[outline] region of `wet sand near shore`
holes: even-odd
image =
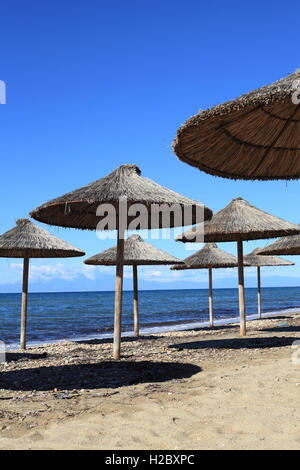
[[[122,345],[122,357],[120,361],[113,361],[111,339],[56,343],[28,348],[26,352],[8,351],[6,364],[0,364],[0,449],[242,449],[300,449],[300,349],[292,346],[295,340],[300,340],[300,314],[292,314],[248,322],[247,337],[239,337],[239,324],[221,326],[211,330],[207,328],[158,334],[137,338],[124,338]]]

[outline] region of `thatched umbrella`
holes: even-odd
[[[295,225],[267,213],[251,205],[246,201],[241,198],[236,198],[223,209],[215,213],[210,221],[195,227],[176,238],[176,241],[189,242],[194,242],[199,232],[203,234],[204,242],[226,242],[237,241],[239,288],[240,326],[242,336],[246,335],[244,288],[243,255],[243,241],[248,240],[272,238],[282,235],[295,234],[300,233],[300,228]]]
[[[257,267],[257,273],[258,295],[258,315],[261,320],[261,277],[260,268],[264,266],[287,266],[294,265],[294,263],[288,260],[283,259],[275,256],[264,256],[260,255],[260,248],[257,248],[248,254],[244,256],[244,266],[246,262],[250,266]]]
[[[85,256],[84,252],[74,247],[68,243],[52,235],[41,227],[39,227],[27,219],[18,219],[15,227],[0,236],[0,257],[17,258],[23,258],[23,277],[22,300],[20,349],[26,349],[26,334],[27,312],[28,283],[29,267],[29,258],[63,258],[68,257]]]
[[[162,250],[157,248],[146,242],[138,235],[131,235],[124,243],[124,265],[131,265],[133,268],[133,280],[134,302],[134,335],[139,336],[138,298],[138,265],[163,265],[184,264],[180,260]],[[96,265],[115,266],[117,262],[117,245],[104,251],[85,260],[84,263],[88,265]]]
[[[125,230],[168,228],[193,224],[192,220],[211,218],[212,214],[211,210],[196,201],[185,197],[160,185],[149,179],[142,177],[140,169],[136,165],[129,164],[121,166],[105,177],[44,204],[30,213],[34,219],[53,225],[94,230],[112,230],[117,229],[117,253],[114,332],[114,358],[118,359],[120,355],[122,296],[124,245],[124,234]],[[137,213],[141,214],[138,225],[133,225],[137,217]],[[108,222],[108,226],[103,224],[103,220]],[[185,217],[187,211],[191,217]],[[168,210],[169,217],[165,217]]]
[[[184,264],[180,265],[175,265],[170,268],[173,270],[200,269],[209,269],[209,309],[210,327],[213,327],[213,300],[212,277],[212,268],[227,268],[238,267],[237,258],[234,256],[217,247],[216,243],[207,243],[203,248],[183,260]]]
[[[210,174],[227,178],[255,180],[295,179],[300,177],[300,68],[296,72],[272,84],[243,95],[236,99],[203,111],[187,120],[183,126],[178,129],[173,145],[173,149],[179,159]]]
[[[261,248],[258,253],[261,255],[274,255],[300,255],[300,235],[295,235],[291,236],[288,236],[280,238],[272,243],[268,245],[264,248]],[[299,229],[300,228],[300,224],[298,224]]]

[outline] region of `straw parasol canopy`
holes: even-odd
[[[225,208],[215,213],[211,220],[199,225],[177,237],[175,241],[192,242],[199,238],[199,231],[203,237],[205,242],[226,242],[237,241],[239,284],[240,327],[242,336],[246,335],[244,288],[243,255],[243,241],[247,240],[271,238],[283,235],[290,235],[300,233],[300,228],[295,225],[267,213],[251,205],[246,201],[241,198],[235,198]]]
[[[160,185],[149,179],[141,176],[141,170],[134,164],[126,164],[119,167],[105,177],[50,201],[40,206],[31,212],[30,216],[36,220],[52,225],[75,228],[95,230],[97,226],[103,217],[98,209],[98,205],[111,204],[116,210],[119,216],[120,201],[127,202],[127,210],[125,223],[126,229],[136,218],[136,213],[131,213],[130,206],[137,204],[143,205],[147,213],[147,219],[140,219],[140,229],[168,228],[187,225],[183,221],[184,210],[192,209],[191,225],[197,222],[197,210],[204,212],[204,220],[212,218],[212,211],[201,203],[181,195]],[[170,220],[164,220],[161,216],[157,218],[154,214],[153,208],[154,204],[170,206],[177,205],[182,209],[182,217],[180,221],[175,219],[174,214],[170,213]],[[119,217],[117,217],[115,226],[111,229],[118,228]]]
[[[31,222],[29,219],[24,218],[16,220],[16,226],[11,229],[0,236],[0,257],[19,258],[58,258],[83,256],[85,253],[61,239],[54,236],[44,229]]]
[[[142,237],[136,234],[133,234],[124,241],[124,265],[160,265],[181,264],[184,263],[174,256],[169,254],[162,250],[144,241]],[[90,265],[96,265],[115,266],[117,261],[117,245],[104,251],[85,260],[84,263]]]
[[[184,264],[180,264],[172,266],[171,270],[205,269],[209,269],[209,307],[210,327],[213,327],[213,299],[212,276],[212,268],[228,268],[237,267],[238,263],[236,257],[218,248],[216,243],[206,243],[203,248],[183,260]]]
[[[186,121],[184,125],[179,128],[173,144],[173,150],[180,160],[198,168],[206,173],[227,178],[253,180],[295,179],[300,177],[300,68],[293,73],[272,84],[243,95],[238,98],[200,112]]]
[[[262,249],[261,248],[257,248],[248,254],[244,256],[244,261],[246,261],[249,266],[253,267],[276,266],[286,266],[292,265],[296,264],[292,262],[276,256],[264,256],[260,254],[260,253]]]
[[[294,235],[292,236],[288,236],[280,238],[272,243],[263,248],[259,249],[259,254],[266,258],[268,254],[268,258],[271,255],[300,255],[300,235]],[[300,229],[300,224],[298,226]]]
[[[173,270],[200,269],[221,268],[226,268],[237,267],[237,258],[234,256],[219,248],[216,243],[211,242],[205,244],[203,248],[181,261],[185,264],[176,265],[171,268]]]
[[[257,248],[248,254],[244,256],[244,266],[247,262],[248,266],[257,267],[257,272],[258,294],[258,315],[261,320],[261,281],[260,268],[264,266],[287,266],[294,265],[294,263],[288,260],[283,259],[275,256],[264,256],[260,255],[260,248]]]
[[[136,165],[129,164],[118,167],[107,176],[74,191],[73,191],[42,205],[30,213],[34,219],[53,225],[94,230],[112,230],[117,229],[117,253],[116,276],[115,311],[114,338],[114,347],[113,358],[120,359],[122,296],[124,248],[124,234],[125,230],[164,228],[176,227],[193,224],[198,219],[206,220],[212,217],[212,211],[201,203],[185,197],[160,185],[149,179],[142,177],[140,169]]]
[[[69,257],[84,256],[85,253],[66,242],[52,235],[42,228],[37,226],[28,219],[18,219],[15,227],[0,236],[0,257],[19,258],[24,258],[23,275],[22,304],[21,321],[21,336],[20,345],[21,349],[26,349],[26,333],[27,311],[29,261],[30,258],[62,258]]]
[[[137,269],[138,265],[161,265],[182,264],[182,261],[160,249],[157,248],[143,240],[140,236],[135,234],[130,236],[124,243],[124,265],[131,265],[133,268],[133,279],[134,301],[134,335],[139,336],[138,299],[138,274]],[[117,245],[104,251],[85,260],[84,263],[88,265],[96,265],[115,266],[117,261]]]

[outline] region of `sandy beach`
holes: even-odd
[[[300,314],[293,314],[248,322],[248,337],[240,338],[238,324],[211,329],[203,329],[157,334],[137,339],[125,338],[122,344],[122,359],[116,362],[111,359],[111,340],[101,340],[59,343],[33,347],[24,352],[8,351],[6,364],[0,364],[0,449],[177,449],[300,449],[300,417],[299,404],[300,382],[300,353],[293,344],[299,338]]]

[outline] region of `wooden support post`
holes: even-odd
[[[244,284],[244,280],[243,257],[243,243],[240,239],[239,241],[237,241],[238,263],[238,269],[239,291],[239,300],[240,322],[240,332],[241,336],[245,336],[246,334],[246,330],[245,307]]]
[[[27,316],[27,312],[28,290],[28,286],[29,264],[29,259],[28,257],[24,257],[23,268],[23,278],[22,295],[22,299],[21,322],[20,345],[20,349],[25,350],[26,348],[26,332]]]
[[[139,336],[139,326],[138,307],[138,284],[137,269],[137,265],[133,265],[133,280],[134,300],[134,335],[135,337]]]
[[[258,314],[260,320],[261,318],[261,281],[260,272],[260,268],[258,265],[257,269],[257,273],[258,291]]]
[[[121,329],[122,307],[123,276],[124,249],[124,231],[118,229],[117,248],[116,273],[116,279],[115,300],[114,323],[114,332],[113,355],[113,359],[120,359],[121,337]]]
[[[211,328],[214,326],[213,323],[213,299],[212,282],[212,269],[210,266],[209,271],[209,310],[210,326]]]

